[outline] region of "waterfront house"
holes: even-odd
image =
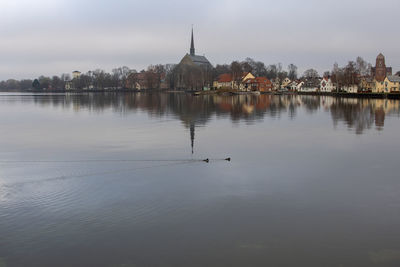
[[[258,78],[249,79],[245,80],[244,85],[245,83],[245,88],[249,89],[247,90],[256,91],[265,92],[273,90],[272,89],[272,82],[268,79],[265,77],[256,77]]]
[[[386,77],[384,81],[385,92],[394,93],[399,93],[400,91],[400,76],[392,75],[390,75]]]
[[[357,84],[352,84],[354,85],[346,85],[342,87],[342,89],[344,92],[351,93],[358,93],[359,88]]]
[[[293,81],[288,85],[288,89],[291,91],[297,91],[298,87],[298,83],[299,85],[298,81]]]
[[[65,90],[72,90],[73,89],[73,85],[72,81],[66,81],[65,84]]]
[[[375,83],[373,90],[373,93],[384,93],[385,91],[385,85],[384,80],[380,81],[379,81],[375,79],[374,81]]]
[[[73,71],[72,74],[73,79],[77,79],[81,76],[81,72],[79,71]]]
[[[365,77],[361,77],[360,79],[359,92],[373,92],[375,87],[375,83],[372,77],[366,76]]]
[[[240,81],[235,81],[233,75],[229,73],[224,73],[226,74],[221,74],[218,78],[218,80],[214,82],[214,87],[218,89],[235,89],[244,90],[246,87],[246,81],[251,79],[255,79],[255,77],[250,73],[244,73],[240,79],[238,80]]]
[[[318,92],[319,90],[320,82],[320,78],[316,78],[314,79],[306,79],[303,81],[303,85],[301,87],[299,91],[302,92]]]
[[[279,78],[276,78],[272,80],[273,90],[276,91],[280,90],[281,83]]]
[[[331,92],[335,90],[334,88],[335,88],[333,83],[332,82],[330,78],[326,77],[322,79],[320,83],[320,91],[323,92]]]
[[[301,92],[317,92],[318,90],[318,88],[316,87],[311,87],[301,86],[298,91]]]
[[[233,78],[231,74],[227,73],[225,74],[221,74],[218,78],[218,80],[214,82],[214,87],[218,89],[225,88],[233,89]]]
[[[286,77],[282,82],[281,89],[290,89],[288,88],[292,81],[288,78]]]
[[[244,89],[244,85],[245,81],[247,81],[249,79],[255,79],[255,76],[249,72],[245,72],[247,73],[244,73],[241,79],[241,83],[239,85],[239,89]]]
[[[296,91],[301,91],[304,85],[304,83],[305,82],[302,81],[298,82],[296,87]]]

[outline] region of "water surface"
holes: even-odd
[[[27,94],[1,93],[0,99],[0,266],[395,266],[400,266],[400,193],[399,164],[400,102],[395,100],[377,100],[307,96],[193,96],[185,94]],[[209,164],[191,159],[221,159],[232,156],[232,162],[212,160]]]

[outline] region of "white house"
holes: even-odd
[[[317,92],[318,90],[318,88],[316,87],[305,87],[303,86],[297,91],[302,92]]]
[[[283,89],[288,87],[290,85],[291,81],[290,79],[286,77],[282,82],[281,88]]]
[[[278,78],[276,78],[272,80],[273,88],[274,91],[278,91],[280,88],[280,79]]]
[[[72,90],[73,89],[73,85],[71,81],[66,81],[65,84],[65,90]]]
[[[73,71],[72,74],[73,79],[76,79],[80,77],[81,76],[81,72],[79,71]]]
[[[294,82],[291,82],[289,86],[288,86],[291,91],[297,91],[298,89],[298,83],[296,81],[292,81]]]
[[[335,90],[334,84],[332,82],[330,78],[329,78],[326,77],[322,79],[320,83],[320,91],[323,92],[331,92]]]
[[[358,91],[358,85],[347,85],[349,86],[345,86],[341,89],[344,89],[342,90],[348,93],[357,93]]]
[[[304,85],[304,82],[303,81],[299,82],[296,86],[297,88],[296,89],[297,91],[301,91]]]

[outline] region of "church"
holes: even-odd
[[[191,34],[191,39],[190,52],[185,55],[177,66],[175,74],[175,85],[176,89],[191,90],[203,90],[207,89],[211,86],[212,82],[212,73],[213,67],[205,56],[197,55],[195,53],[194,37],[193,28]]]
[[[392,74],[392,69],[391,67],[387,67],[385,63],[385,58],[383,54],[381,53],[377,56],[376,61],[376,66],[371,69],[372,75],[375,79],[375,80],[379,82],[383,82],[387,76],[393,75]]]

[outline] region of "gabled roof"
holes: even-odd
[[[272,84],[270,80],[268,78],[264,77],[257,77],[255,78],[250,78],[245,81],[245,83],[259,83]]]
[[[232,82],[233,78],[231,74],[221,74],[218,78],[218,82],[221,83]]]
[[[400,82],[400,76],[394,75],[390,76],[387,76],[388,80],[391,82]]]
[[[271,82],[268,78],[264,77],[257,77],[256,80],[262,82],[266,82],[271,83]]]
[[[218,78],[218,82],[222,83],[227,82],[232,82],[233,80],[233,75],[229,73],[224,73],[226,74],[221,74]],[[252,73],[249,72],[247,72],[242,74],[241,80],[245,79],[245,77]],[[242,82],[245,82],[252,79],[253,78],[249,78]]]

